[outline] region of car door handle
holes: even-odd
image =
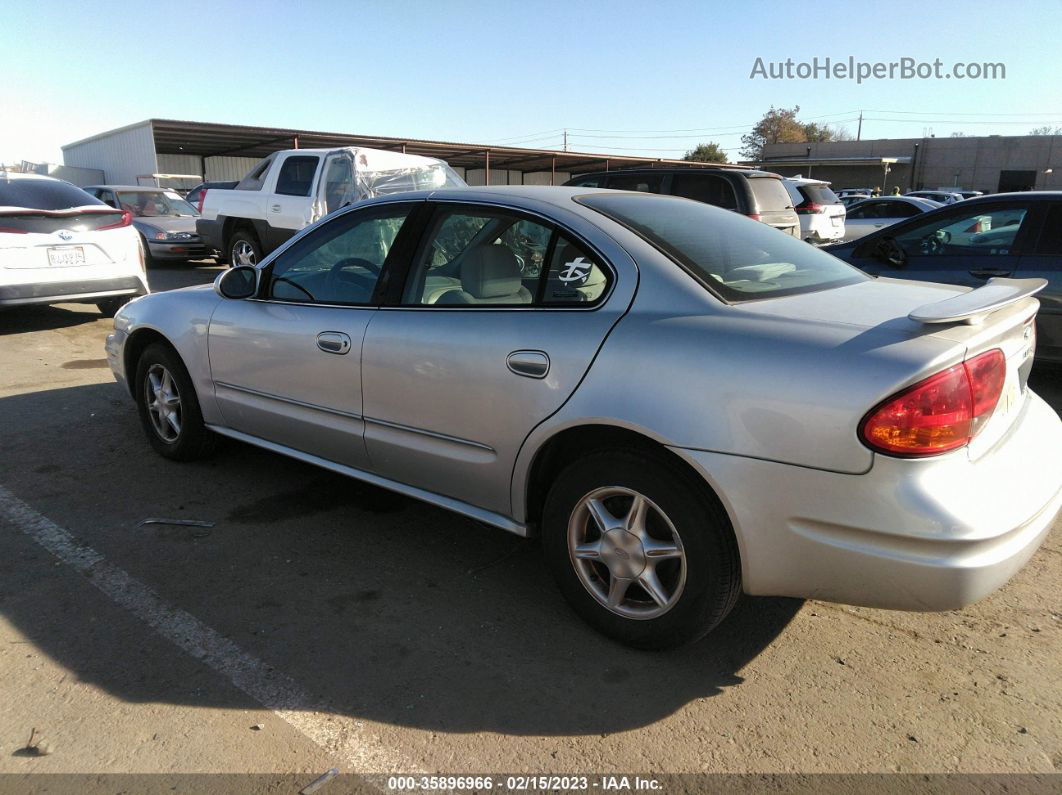
[[[341,355],[347,353],[351,347],[351,342],[350,338],[347,334],[340,332],[330,332],[322,332],[317,335],[317,347],[324,352]]]
[[[270,211],[275,212],[279,213],[282,209],[280,204],[274,204],[270,206]]]
[[[539,379],[543,378],[548,374],[550,363],[548,355],[544,351],[528,350],[519,350],[510,353],[506,360],[507,368],[515,374],[527,377]]]
[[[969,271],[969,274],[977,278],[986,279],[993,277],[1007,277],[1011,275],[1012,271],[997,269],[985,269],[981,270],[973,270]]]

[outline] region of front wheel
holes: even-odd
[[[547,496],[542,525],[544,553],[562,592],[576,612],[599,631],[629,646],[658,649],[674,647],[702,638],[725,618],[741,593],[740,564],[734,533],[724,510],[702,482],[662,456],[645,455],[624,451],[603,451],[575,461],[560,473]]]
[[[160,454],[173,460],[188,461],[204,457],[213,452],[217,437],[205,426],[195,390],[188,373],[176,351],[168,345],[154,342],[146,348],[140,358],[136,370],[136,400],[141,423],[151,445]]]

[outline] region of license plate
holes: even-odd
[[[833,216],[831,219],[832,224],[835,226],[840,226],[841,222],[841,217],[839,216]]]
[[[86,263],[83,247],[79,246],[71,247],[49,247],[47,250],[49,265],[55,267],[67,267],[83,265]]]

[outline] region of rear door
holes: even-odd
[[[311,222],[314,190],[316,185],[316,178],[321,159],[318,155],[304,155],[297,152],[281,155],[273,167],[276,177],[271,179],[270,193],[266,198],[265,216],[268,227],[261,242],[267,251],[273,250]]]
[[[1027,253],[1022,253],[1014,276],[1022,278],[1042,278],[1048,280],[1048,287],[1037,295],[1041,305],[1037,320],[1037,349],[1039,353],[1056,360],[1062,359],[1062,202],[1049,204],[1043,212],[1043,220],[1035,243],[1030,245]]]
[[[363,358],[363,382],[367,448],[373,471],[391,479],[502,514],[510,512],[510,483],[517,452],[530,431],[559,408],[579,383],[612,326],[626,310],[633,294],[634,264],[620,248],[606,239],[608,258],[602,253],[600,232],[581,220],[578,230],[560,229],[550,221],[498,205],[438,202],[398,295],[379,311],[366,333]],[[598,247],[585,242],[588,231]]]

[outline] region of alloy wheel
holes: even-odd
[[[239,240],[232,246],[231,258],[231,262],[234,266],[255,266],[257,261],[254,248],[250,242],[243,240]]]
[[[171,373],[162,364],[154,363],[148,369],[145,381],[145,389],[148,413],[155,432],[162,440],[168,443],[176,442],[180,436],[182,419],[181,400],[177,385]]]
[[[590,492],[578,501],[570,516],[568,527],[568,547],[570,559],[583,586],[606,609],[625,618],[644,620],[657,618],[670,610],[679,601],[686,582],[686,556],[679,533],[664,512],[643,494],[627,488],[603,487]]]

